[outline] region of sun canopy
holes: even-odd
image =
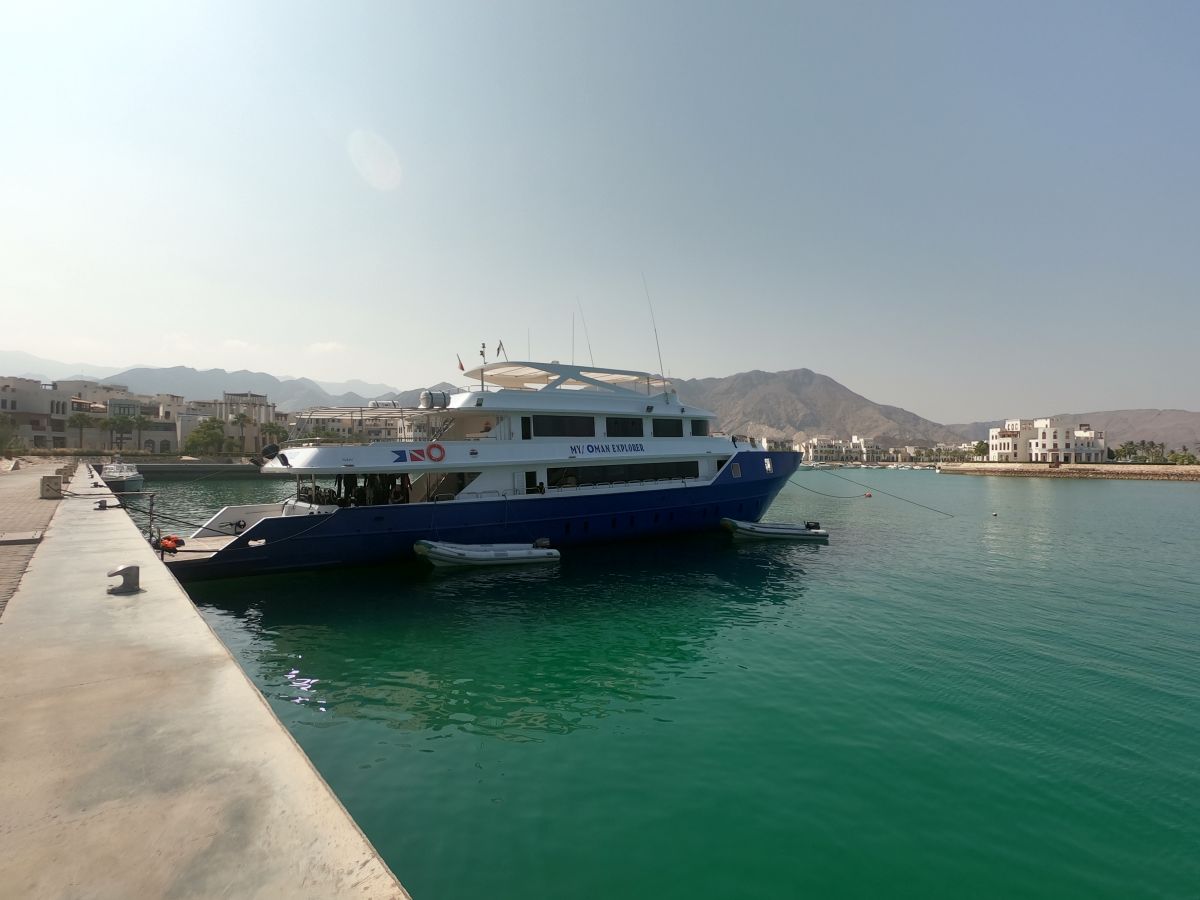
[[[667,390],[670,384],[660,375],[630,370],[606,369],[557,363],[540,363],[520,361],[505,361],[486,364],[468,371],[465,377],[498,387],[510,389],[541,390],[554,388],[616,390],[654,393]]]

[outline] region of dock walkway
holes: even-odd
[[[7,603],[13,595],[36,549],[37,540],[21,540],[20,544],[11,541],[12,536],[44,532],[60,501],[39,499],[41,476],[54,473],[57,460],[32,462],[20,459],[20,468],[8,471],[8,460],[0,460],[0,526],[0,540],[0,617],[2,617]]]
[[[97,510],[93,497],[110,496],[107,489],[93,489],[82,467],[70,487],[82,495],[41,503],[58,507],[0,623],[0,683],[5,684],[5,702],[0,705],[0,886],[5,896],[46,898],[215,897],[408,897],[398,882],[123,510]],[[109,595],[107,572],[119,564],[140,565],[140,593]]]

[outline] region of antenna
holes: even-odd
[[[572,317],[572,327],[571,331],[572,335],[571,360],[571,364],[575,365],[575,314],[573,310]]]
[[[654,312],[644,272],[644,270],[641,274],[646,297],[650,311],[655,338],[656,348],[658,354],[659,370],[661,375],[664,369],[661,354],[661,349]]]
[[[589,354],[590,362],[593,367],[595,366],[594,360],[594,356],[592,352],[592,347],[590,343],[590,336],[581,304],[577,295],[577,304],[585,332]]]

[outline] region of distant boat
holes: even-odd
[[[140,491],[144,483],[144,477],[137,469],[136,465],[120,462],[113,462],[103,466],[100,473],[101,480],[115,493]]]
[[[420,540],[414,543],[413,550],[419,556],[423,557],[436,567],[486,566],[557,562],[560,558],[560,551],[536,544],[463,544],[426,540]]]
[[[821,528],[819,522],[811,521],[803,524],[748,522],[723,517],[719,523],[735,537],[758,540],[782,539],[816,541],[829,541],[829,532]]]

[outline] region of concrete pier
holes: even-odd
[[[59,501],[39,499],[41,476],[54,473],[56,469],[54,461],[21,461],[19,468],[10,470],[11,462],[0,459],[0,528],[0,617],[2,617],[8,601],[12,597],[57,506]]]
[[[0,621],[0,682],[6,687],[0,708],[0,894],[17,897],[313,897],[404,898],[408,896],[123,510],[96,510],[95,498],[110,496],[106,488],[93,489],[83,467],[69,488],[84,496],[38,502],[58,507]],[[126,595],[108,594],[108,571],[127,564],[140,566],[140,592]],[[36,497],[37,479],[27,480]],[[4,546],[0,559],[16,548]]]
[[[984,462],[980,463],[939,463],[938,468],[942,474],[982,475],[1009,477],[1072,478],[1130,480],[1177,481],[1200,481],[1200,466],[1182,465],[1158,465],[1109,463],[1105,464],[1060,464],[1055,467],[1045,463],[1012,463]]]

